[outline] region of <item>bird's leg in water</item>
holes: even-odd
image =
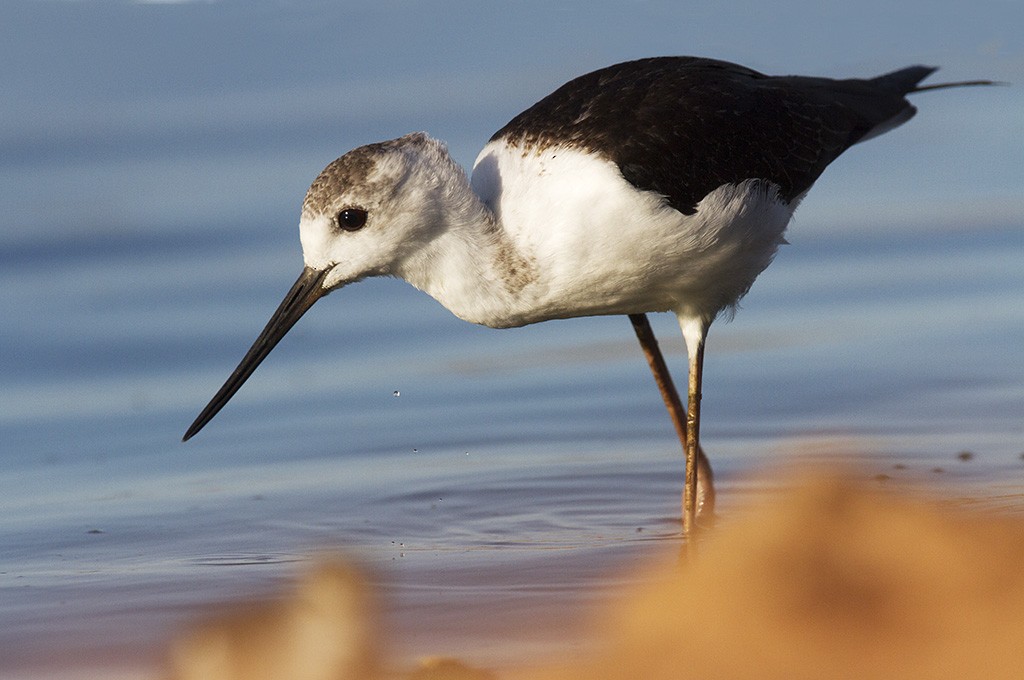
[[[687,416],[648,320],[645,314],[631,314],[629,317],[669,414],[685,455],[687,449]],[[698,446],[696,453],[697,461],[696,477],[697,485],[694,512],[702,517],[711,517],[714,508],[715,496],[711,466],[702,449]],[[692,532],[694,526],[686,526],[686,495],[684,490],[682,507],[684,524],[684,529],[688,534]]]
[[[697,460],[700,449],[699,440],[701,389],[704,352],[704,339],[707,329],[707,324],[689,319],[680,319],[680,325],[687,345],[689,361],[688,380],[688,398],[686,422],[686,442],[685,446],[687,467],[683,503],[684,532],[688,535],[688,547],[692,547],[696,525],[697,503]]]

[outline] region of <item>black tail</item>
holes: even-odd
[[[886,91],[901,95],[917,91],[918,83],[936,71],[937,67],[917,65],[905,68],[870,79],[871,83]]]
[[[986,80],[974,80],[925,85],[919,85],[920,82],[939,69],[935,67],[917,65],[879,76],[869,81],[884,89],[903,95],[913,93],[931,90],[957,87],[994,85],[1003,84],[996,81]]]

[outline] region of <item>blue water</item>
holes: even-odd
[[[186,445],[180,435],[238,362],[302,267],[295,224],[304,189],[324,164],[354,145],[423,128],[449,141],[455,159],[468,165],[487,136],[514,113],[580,70],[636,56],[684,51],[746,61],[759,68],[850,75],[923,61],[947,64],[947,78],[990,77],[1024,83],[1019,51],[999,27],[1016,26],[1013,3],[935,13],[923,27],[911,4],[867,32],[793,32],[811,20],[833,27],[841,15],[788,20],[785,9],[744,19],[659,5],[535,7],[520,17],[453,4],[443,23],[425,9],[410,19],[387,3],[357,9],[359,31],[345,9],[264,7],[251,13],[232,3],[40,3],[15,0],[0,10],[0,47],[5,57],[0,126],[0,389],[0,675],[54,677],[73,667],[151,668],[173,632],[211,603],[273,588],[318,549],[335,546],[368,565],[387,602],[393,637],[407,653],[456,653],[485,660],[549,649],[619,577],[620,567],[677,543],[681,453],[626,318],[578,319],[498,332],[465,324],[401,281],[368,280],[319,301],[215,420]],[[954,495],[993,495],[1024,483],[1024,129],[1020,87],[921,95],[921,115],[899,131],[851,151],[826,173],[798,211],[786,245],[743,302],[734,322],[713,325],[707,348],[702,437],[718,473],[723,517],[801,460],[861,460],[865,476],[942,481]],[[682,383],[685,353],[672,318],[651,319]],[[766,28],[783,39],[754,48]],[[537,50],[522,53],[525,34],[536,36]],[[236,48],[215,39],[226,32],[238,38]]]
[[[153,238],[9,253],[0,276],[5,308],[2,479],[0,647],[12,668],[61,659],[153,659],[172,630],[205,603],[268,587],[318,547],[337,545],[381,570],[381,585],[397,601],[397,633],[414,649],[436,650],[438,638],[482,654],[517,630],[521,647],[543,646],[542,629],[507,616],[497,630],[469,627],[444,604],[475,603],[483,622],[497,601],[526,621],[550,608],[552,590],[566,598],[586,592],[616,565],[658,543],[676,540],[681,454],[625,318],[580,319],[503,332],[468,326],[399,281],[367,281],[321,301],[210,426],[186,445],[178,441],[185,427],[233,367],[297,272],[296,245],[272,228],[246,226],[237,239],[190,234],[189,245]],[[713,327],[708,350],[703,437],[718,468],[725,511],[742,501],[745,477],[793,458],[866,455],[866,473],[920,475],[944,465],[949,484],[1024,483],[1024,274],[1024,233],[1019,226],[976,226],[960,231],[800,238],[798,231],[746,300],[735,322]],[[686,367],[671,318],[654,317],[675,368]],[[560,626],[582,613],[568,607],[548,625]],[[969,466],[954,459],[961,449],[977,454]]]

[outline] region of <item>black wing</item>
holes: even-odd
[[[727,62],[689,57],[661,57],[622,63],[575,78],[513,119],[491,138],[530,145],[560,142],[607,156],[619,166],[624,177],[636,187],[663,194],[674,208],[689,214],[703,197],[721,185],[758,177],[777,184],[784,199],[791,200],[807,190],[835,157],[874,130],[892,127],[910,118],[915,110],[903,96],[934,69],[913,67],[871,80],[837,80],[793,76],[773,77]]]

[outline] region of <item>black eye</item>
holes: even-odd
[[[337,216],[337,223],[340,228],[347,231],[356,231],[362,228],[365,224],[367,220],[368,214],[366,210],[359,208],[347,208],[340,211]]]

